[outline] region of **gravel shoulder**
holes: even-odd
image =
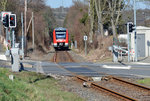
[[[42,61],[49,61],[47,62],[51,61],[51,60],[53,57],[55,53],[55,51],[52,47],[51,50],[47,51],[47,53],[44,53],[40,51],[36,50],[32,51],[34,52],[29,52],[28,55],[28,57],[24,58],[28,60]]]
[[[79,63],[80,62],[88,62],[85,58],[79,55],[72,51],[68,51],[71,56],[72,56],[73,60],[76,60],[74,61]]]
[[[85,87],[83,87],[82,83],[77,82],[75,78],[71,77],[63,77],[59,82],[60,85],[62,85],[62,89],[67,91],[75,93],[81,97],[85,99],[85,101],[117,101],[119,100],[112,97],[105,95],[105,94],[91,88]]]
[[[28,55],[29,57],[24,58],[26,59],[38,61],[51,61],[55,53],[55,50],[53,49],[52,48],[49,52],[45,53],[43,53],[39,51],[35,50],[32,52],[28,53]],[[83,62],[90,62],[88,61],[83,57],[77,54],[71,50],[70,50],[68,51],[71,56],[73,59],[74,60],[76,60],[74,61],[78,63]]]

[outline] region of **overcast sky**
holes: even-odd
[[[73,5],[72,0],[44,0],[46,1],[46,5],[51,7],[52,8],[57,8],[63,5],[65,7],[69,7]],[[139,2],[141,3],[137,3],[137,8],[141,8],[145,9],[146,7],[143,3]],[[82,1],[83,1],[84,0],[82,0]],[[132,3],[133,3],[133,2],[132,1]]]
[[[52,8],[57,8],[63,5],[65,7],[69,7],[73,5],[72,0],[46,0],[46,5],[50,6]]]

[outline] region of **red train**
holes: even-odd
[[[69,43],[69,37],[68,30],[66,28],[58,27],[60,28],[55,28],[53,32],[53,45],[55,49],[68,49]]]

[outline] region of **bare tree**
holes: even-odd
[[[7,2],[7,0],[0,0],[1,4],[1,10],[4,11],[6,10]]]
[[[108,5],[109,9],[109,10],[111,18],[111,23],[112,27],[113,37],[116,38],[116,32],[117,34],[116,30],[116,26],[118,25],[121,15],[121,13],[124,9],[125,11],[126,6],[126,2],[130,3],[128,2],[131,0],[107,0],[109,7]]]
[[[89,39],[90,43],[93,43],[93,35],[94,31],[93,33],[94,27],[94,13],[95,15],[94,8],[94,0],[90,0],[88,1],[89,5],[89,8],[88,13],[90,20],[90,26]]]
[[[108,14],[106,12],[106,15],[104,15],[104,10],[106,10],[107,6],[107,1],[105,0],[93,0],[95,1],[95,5],[96,11],[98,18],[98,32],[100,32],[103,37],[103,35],[104,31],[102,30],[104,29],[103,26],[104,22],[106,19]]]

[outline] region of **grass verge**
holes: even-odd
[[[43,74],[38,74],[31,72],[11,73],[9,69],[0,68],[0,101],[83,101],[83,99],[79,97],[75,94],[69,92],[63,91],[62,91],[61,87],[58,83],[58,81],[48,76],[42,75]],[[9,75],[14,75],[14,79],[13,81],[9,79]]]
[[[146,78],[144,79],[136,81],[138,82],[138,83],[150,86],[150,78]]]

